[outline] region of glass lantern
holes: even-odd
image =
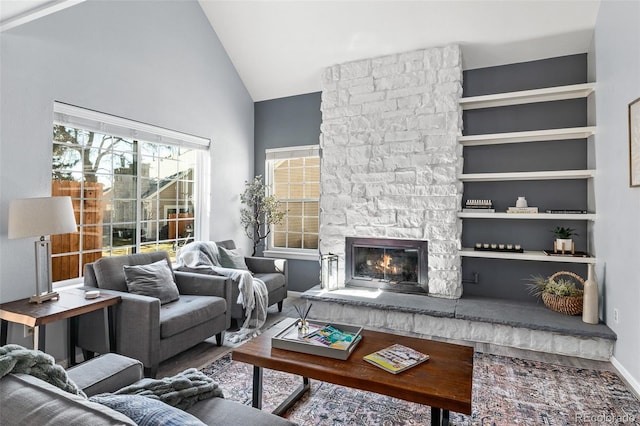
[[[329,254],[321,256],[321,287],[326,290],[332,291],[338,289],[338,255],[330,253]]]

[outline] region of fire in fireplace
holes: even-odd
[[[345,251],[345,285],[352,286],[374,288],[403,293],[428,294],[427,280],[428,262],[427,258],[428,242],[415,240],[387,239],[357,238],[347,237]]]

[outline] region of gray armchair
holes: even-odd
[[[155,377],[159,363],[193,346],[214,335],[219,346],[223,343],[225,329],[230,328],[231,316],[230,306],[231,296],[231,280],[224,277],[184,272],[174,271],[175,282],[178,288],[179,299],[162,305],[158,298],[129,293],[124,274],[124,265],[146,265],[164,259],[171,265],[167,252],[154,252],[102,258],[93,263],[85,265],[85,288],[99,288],[101,292],[120,295],[123,301],[115,307],[116,343],[112,351],[142,361],[147,376]],[[107,352],[104,319],[104,315],[95,312],[83,315],[78,320],[78,345],[86,354]]]
[[[261,279],[266,285],[268,292],[268,307],[277,303],[279,311],[282,312],[284,299],[287,297],[288,279],[288,265],[286,259],[281,259],[261,257],[245,257],[245,262],[248,268],[253,274],[257,278]],[[232,286],[231,302],[231,318],[242,322],[244,319],[244,311],[242,305],[237,303],[239,292],[237,284]],[[216,245],[229,249],[235,249],[236,246],[233,240],[226,240],[224,241],[216,242]]]

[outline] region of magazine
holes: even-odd
[[[429,359],[429,355],[424,354],[411,348],[399,344],[395,344],[365,356],[364,360],[394,374],[399,373],[409,368],[419,364]]]

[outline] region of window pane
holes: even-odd
[[[83,250],[98,250],[103,248],[103,227],[98,225],[96,226],[83,226],[81,231],[83,238]]]
[[[319,229],[319,225],[318,227],[319,222],[318,217],[305,217],[303,221],[305,234],[308,233],[318,233]]]
[[[319,203],[317,202],[305,202],[304,205],[304,214],[307,216],[314,216],[319,217]]]
[[[290,248],[302,248],[302,233],[293,233],[289,232],[288,235],[288,243],[287,247]]]
[[[275,232],[273,237],[274,239],[274,246],[276,247],[285,248],[286,246],[286,235],[288,235],[284,232]]]
[[[304,236],[304,247],[302,248],[309,249],[318,249],[318,235],[316,234],[311,234],[305,233]]]
[[[295,183],[293,183],[289,185],[290,189],[290,193],[289,197],[293,199],[299,199],[304,198],[304,185],[300,183],[301,184]]]
[[[291,217],[292,216],[302,216],[303,212],[303,203],[301,202],[288,202],[287,204],[286,202],[287,211],[287,215]]]

